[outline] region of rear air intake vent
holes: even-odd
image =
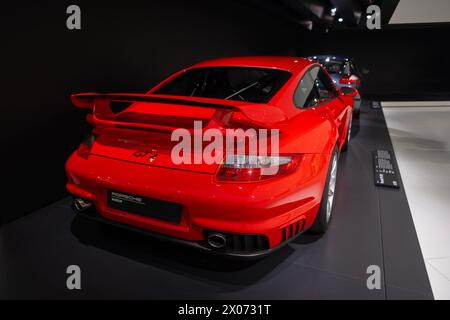
[[[304,227],[305,221],[305,220],[301,219],[303,220],[299,220],[287,226],[283,227],[281,231],[282,233],[282,240],[283,242],[289,239],[302,232]]]
[[[209,231],[205,231],[205,238],[209,240],[213,235],[215,240],[219,235],[225,239],[223,247],[219,248],[208,243],[209,246],[215,249],[220,249],[226,252],[235,253],[250,253],[254,252],[263,251],[269,249],[269,245],[268,241],[266,237],[262,235],[252,234],[245,234],[225,233],[214,231],[207,230]]]

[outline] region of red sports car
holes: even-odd
[[[110,94],[84,93],[72,95],[72,103],[78,107],[89,109],[87,121],[95,128],[66,162],[67,189],[74,197],[73,207],[78,214],[212,252],[239,257],[258,257],[277,249],[308,229],[321,233],[326,231],[331,219],[339,156],[340,152],[346,149],[350,140],[353,105],[357,90],[344,87],[338,91],[329,75],[320,64],[308,59],[291,57],[238,57],[204,61],[171,76],[145,94]],[[246,145],[241,149],[242,143],[255,140],[255,136],[248,136],[239,143],[228,144],[229,130],[263,132],[270,137],[269,142],[260,134],[257,153]],[[210,153],[216,161],[201,158],[212,141],[223,148]],[[185,134],[183,143],[190,142],[194,145],[192,155],[186,150],[180,151],[180,134]],[[222,144],[220,133],[227,142]],[[195,137],[190,141],[189,134]]]

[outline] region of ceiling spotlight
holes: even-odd
[[[343,18],[339,18],[338,20],[339,22],[343,22],[345,20]]]
[[[331,11],[331,16],[335,16],[337,9],[338,8],[332,8]]]

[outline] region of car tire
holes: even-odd
[[[334,198],[336,183],[337,172],[339,155],[337,145],[333,150],[328,169],[325,185],[319,209],[313,224],[310,229],[313,233],[320,234],[325,233],[328,228],[329,224],[331,220]]]
[[[361,103],[361,97],[359,93],[354,99],[354,105],[353,114],[357,119],[360,115]]]
[[[344,143],[342,147],[342,151],[347,151],[350,143],[351,138],[352,124],[353,118],[353,114],[350,115],[350,120],[349,125],[347,129],[345,142]]]

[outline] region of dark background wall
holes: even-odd
[[[293,55],[298,31],[287,22],[235,0],[165,0],[137,1],[131,0],[126,2],[100,1],[62,1],[51,3],[40,2],[19,3],[2,8],[2,99],[2,184],[4,188],[4,205],[1,210],[2,221],[10,221],[65,195],[65,183],[64,164],[68,156],[78,145],[87,130],[83,112],[72,107],[69,100],[69,94],[82,91],[117,92],[144,92],[174,71],[204,59],[235,55]],[[66,7],[75,2],[82,9],[82,30],[70,32],[66,27]]]
[[[344,31],[321,33],[304,31],[297,26],[249,4],[244,0],[197,0],[193,1],[171,0],[130,1],[118,4],[108,1],[61,1],[57,3],[36,2],[2,5],[2,67],[1,88],[2,132],[1,136],[2,156],[1,164],[4,206],[0,210],[0,223],[13,220],[64,196],[65,192],[64,162],[89,129],[84,120],[84,113],[71,106],[69,99],[71,93],[84,91],[113,92],[144,92],[173,72],[203,59],[236,55],[307,55],[321,53],[347,54],[355,57],[360,65],[372,70],[366,82],[366,92],[373,94],[405,96],[423,91],[431,95],[448,94],[448,66],[445,62],[445,51],[440,49],[450,31],[449,27],[371,31]],[[66,29],[66,7],[75,3],[82,9],[82,30],[70,31]]]
[[[326,33],[311,32],[305,31],[301,33],[297,43],[299,56],[318,54],[339,54],[354,57],[358,65],[369,69],[370,73],[365,79],[364,94],[379,98],[407,100],[414,99],[448,99],[450,95],[450,65],[447,60],[449,46],[446,39],[450,38],[450,23],[432,26],[396,27],[385,27],[380,30],[343,30]]]

